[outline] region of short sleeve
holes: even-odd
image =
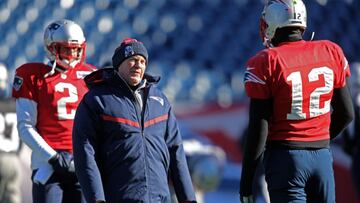
[[[336,76],[334,83],[334,88],[341,88],[345,86],[347,77],[350,77],[350,68],[347,60],[343,52],[343,51],[338,45],[334,44],[334,57],[336,61],[336,66],[337,73],[335,74]]]
[[[247,96],[251,98],[262,99],[267,99],[271,97],[271,91],[270,87],[267,83],[269,77],[268,56],[267,52],[262,51],[258,54],[249,60],[247,63],[246,69],[244,75],[244,79],[245,89]]]
[[[12,97],[17,98],[26,98],[35,101],[37,101],[36,97],[35,86],[35,76],[31,74],[30,69],[31,71],[33,67],[29,67],[28,68],[29,64],[25,64],[16,69],[16,70],[13,82],[12,93]]]

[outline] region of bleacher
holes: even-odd
[[[243,68],[247,59],[263,48],[259,37],[258,24],[259,18],[263,5],[261,0],[111,0],[0,0],[0,62],[4,63],[11,71],[23,63],[33,61],[46,61],[43,45],[43,31],[45,26],[54,19],[63,18],[74,20],[83,27],[87,40],[87,61],[99,67],[110,61],[114,49],[124,37],[134,37],[145,43],[149,50],[150,58],[148,72],[162,76],[161,87],[173,102],[179,102],[186,101],[198,103],[207,102],[217,102],[224,105],[243,99],[244,95],[242,80]],[[308,10],[308,28],[304,38],[309,39],[313,30],[315,34],[315,39],[328,39],[338,43],[342,46],[350,63],[360,60],[360,21],[359,5],[358,1],[344,0],[305,0]]]

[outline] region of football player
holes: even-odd
[[[47,56],[50,60],[48,64],[38,63],[26,63],[17,68],[14,79],[12,95],[16,100],[16,110],[19,134],[21,139],[31,148],[32,152],[31,161],[33,188],[32,192],[34,203],[45,202],[50,203],[73,202],[85,202],[75,172],[72,155],[72,129],[75,112],[78,105],[83,96],[88,90],[82,78],[96,69],[94,66],[85,63],[85,55],[86,41],[82,28],[74,22],[69,20],[64,19],[54,21],[47,26],[44,33],[44,43]]]
[[[252,202],[252,185],[254,173],[261,156],[264,151],[263,163],[271,202],[335,202],[335,187],[332,155],[329,148],[330,140],[334,138],[350,123],[354,116],[352,103],[346,80],[350,74],[348,63],[341,48],[336,44],[328,40],[310,41],[305,41],[302,37],[306,27],[306,9],[304,3],[300,0],[269,0],[264,7],[260,21],[260,30],[264,44],[267,48],[258,53],[248,61],[244,77],[246,94],[250,97],[249,122],[249,134],[246,141],[240,185],[240,202]]]

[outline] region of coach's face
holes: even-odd
[[[139,55],[135,55],[133,56],[128,58],[122,62],[118,68],[118,73],[130,86],[134,86],[138,85],[142,81],[146,68],[146,60],[143,56]]]

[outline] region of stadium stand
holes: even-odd
[[[61,0],[57,1],[43,0],[2,0],[0,4],[0,62],[4,63],[10,69],[14,69],[19,65],[27,61],[45,61],[42,44],[42,33],[45,25],[50,21],[57,18],[66,18],[76,21],[84,28],[88,42],[87,53],[89,62],[100,66],[110,59],[113,50],[124,37],[131,36],[143,41],[149,47],[150,59],[150,65],[149,72],[161,75],[163,79],[160,85],[174,102],[188,101],[195,102],[215,102],[227,104],[243,99],[242,78],[243,67],[247,59],[259,50],[263,48],[260,42],[258,32],[258,15],[263,6],[261,0],[235,0],[231,1],[209,0],[107,0]],[[329,39],[338,43],[342,46],[350,62],[360,60],[360,52],[356,51],[360,48],[360,25],[359,2],[348,0],[307,0],[309,20],[307,32],[304,36],[309,39],[313,30],[317,39]]]
[[[247,108],[244,104],[243,77],[244,67],[247,59],[263,48],[259,36],[258,21],[264,0],[100,0],[0,0],[0,60],[9,70],[11,79],[15,68],[26,62],[33,61],[46,62],[43,44],[43,29],[50,21],[60,18],[67,18],[78,22],[84,30],[87,40],[87,62],[101,67],[110,61],[114,50],[125,37],[134,37],[145,43],[149,51],[149,72],[163,77],[159,84],[172,103],[180,103],[211,104],[219,104],[221,107],[235,105],[223,111],[217,108],[205,108],[198,112],[194,110],[197,105],[176,105],[180,110],[180,120],[210,138],[225,149],[229,160],[235,161],[226,164],[222,184],[221,202],[238,202],[238,197],[234,196],[238,191],[240,157],[235,142],[247,122]],[[360,1],[356,0],[304,0],[308,9],[308,28],[304,37],[308,40],[315,31],[315,39],[329,39],[339,44],[343,48],[350,64],[360,60]],[[345,165],[350,165],[350,160],[343,155],[338,148],[334,148],[335,169],[338,173],[337,178],[337,197],[340,203],[355,202],[355,193],[349,187],[351,176]],[[219,202],[219,193],[210,193],[207,197],[208,202]],[[29,193],[24,200],[30,200]],[[30,152],[22,152],[28,156]],[[28,187],[22,190],[29,191]]]

